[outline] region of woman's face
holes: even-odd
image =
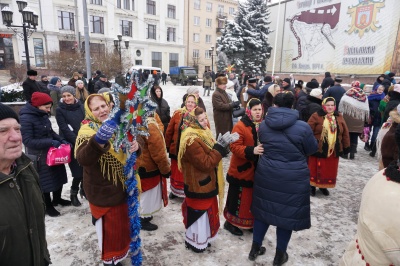
[[[78,89],[83,89],[84,88],[84,84],[82,83],[78,83],[78,86],[77,84]]]
[[[276,85],[275,87],[274,85],[274,93],[273,97],[274,97],[281,92],[281,90],[280,86]]]
[[[191,111],[195,108],[196,104],[196,100],[193,96],[189,96],[189,98],[188,96],[185,104],[186,109],[190,112]]]
[[[51,111],[52,104],[50,103],[51,104],[42,105],[37,107],[38,109],[44,111],[48,113]]]
[[[77,80],[79,79],[79,76],[74,76],[74,79]]]
[[[157,98],[161,98],[161,89],[157,88],[159,89],[156,89],[155,91]]]
[[[208,120],[205,112],[203,112],[203,113],[197,116],[196,117],[200,125],[205,129],[208,127]]]
[[[74,102],[74,96],[70,93],[68,92],[64,92],[62,95],[63,102],[66,104],[73,104]]]
[[[251,112],[251,114],[253,121],[259,121],[261,119],[262,115],[262,106],[261,104],[253,106],[250,110]]]
[[[382,94],[384,91],[384,87],[383,86],[379,86],[377,89],[377,93],[380,94]]]
[[[329,113],[333,113],[335,111],[336,107],[334,102],[333,101],[329,101],[325,103],[324,107],[326,112]]]
[[[90,102],[89,107],[96,119],[97,119],[101,122],[105,121],[107,119],[110,112],[109,106],[106,104],[105,100],[100,97],[93,97]]]

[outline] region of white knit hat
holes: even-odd
[[[319,88],[314,88],[316,89],[312,89],[310,93],[310,96],[317,98],[321,95],[322,95],[322,90]]]

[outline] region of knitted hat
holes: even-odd
[[[78,84],[83,84],[85,83],[81,80],[77,80],[75,83],[76,86],[78,86]]]
[[[285,78],[282,80],[289,84],[291,83],[291,82],[289,78]]]
[[[27,76],[37,76],[38,75],[37,71],[33,70],[28,70],[27,72]]]
[[[317,98],[321,95],[322,95],[322,90],[318,88],[314,88],[316,89],[312,89],[310,93],[310,96]]]
[[[400,84],[395,84],[394,86],[394,90],[393,91],[400,93]]]
[[[200,90],[196,87],[190,87],[187,89],[187,93],[188,95],[198,93],[199,91]]]
[[[103,73],[99,70],[95,70],[97,71],[95,72],[97,75],[101,75]]]
[[[51,98],[48,94],[40,92],[34,92],[32,95],[31,102],[32,106],[36,107],[44,105],[51,103],[53,103]]]
[[[50,79],[50,84],[55,85],[56,85],[57,81],[61,79],[58,77],[54,77]]]
[[[65,92],[67,92],[71,94],[75,97],[76,95],[76,89],[74,87],[67,85],[62,87],[61,87],[60,91],[61,95]]]
[[[218,85],[222,85],[227,84],[227,79],[224,75],[224,77],[220,76],[222,77],[218,77],[215,81],[216,84]]]
[[[16,119],[19,124],[19,118],[16,112],[10,107],[4,104],[0,103],[0,120],[6,119],[8,118],[12,118]]]

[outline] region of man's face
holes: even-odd
[[[108,81],[107,80],[107,78],[105,78],[101,77],[100,80],[104,82]]]
[[[283,87],[287,87],[285,86],[289,85],[286,81],[282,81],[282,82]]]
[[[31,80],[36,80],[36,77],[38,76],[29,76],[27,77]]]
[[[7,118],[0,121],[0,160],[13,161],[21,156],[22,152],[22,137],[20,128],[21,128],[20,124],[13,118]]]
[[[230,79],[234,79],[234,77],[235,77],[233,73],[232,72],[229,76]]]
[[[48,77],[45,77],[41,78],[42,81],[47,82],[48,81]]]

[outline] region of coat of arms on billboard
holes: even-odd
[[[381,26],[377,26],[378,22],[376,18],[377,14],[385,5],[385,0],[381,1],[367,0],[359,0],[359,4],[355,6],[349,7],[347,13],[351,16],[352,20],[349,28],[346,32],[350,34],[354,32],[354,33],[358,34],[361,39],[366,31],[367,32],[371,30],[374,31],[378,30]]]

